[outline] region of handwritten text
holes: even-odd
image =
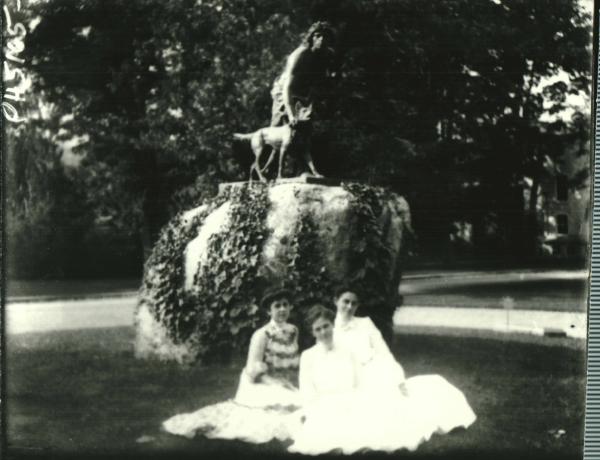
[[[5,88],[3,96],[2,107],[3,114],[8,121],[18,123],[26,120],[20,116],[17,108],[13,103],[24,101],[23,95],[25,91],[25,75],[22,69],[17,67],[26,61],[18,56],[25,49],[24,40],[27,33],[25,26],[21,23],[17,22],[13,24],[10,10],[5,4],[3,9],[6,25],[6,30],[9,36],[6,44],[4,65],[3,72],[5,81],[11,82],[11,85]],[[17,11],[21,10],[21,1],[17,0]]]

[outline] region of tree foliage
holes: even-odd
[[[38,277],[44,275],[59,275],[62,268],[71,264],[70,251],[65,250],[69,244],[77,245],[77,239],[70,238],[68,231],[56,224],[62,220],[69,220],[74,229],[86,227],[86,212],[81,210],[81,197],[73,187],[73,180],[65,172],[60,162],[60,152],[39,126],[33,122],[18,128],[6,130],[4,162],[6,166],[5,186],[10,193],[6,201],[5,214],[7,235],[11,236],[7,242],[7,267],[13,275],[21,277]],[[48,268],[55,271],[49,273],[45,272]]]
[[[265,0],[182,0],[174,3],[157,0],[52,0],[29,5],[31,15],[42,19],[27,36],[25,55],[38,91],[42,90],[67,118],[59,125],[66,133],[90,138],[80,149],[83,159],[79,172],[90,197],[89,207],[120,231],[143,232],[147,247],[170,215],[213,194],[218,181],[245,178],[246,171],[232,153],[231,132],[253,130],[268,124],[271,84],[281,70],[285,56],[294,49],[312,20],[328,19],[337,30],[336,77],[329,87],[322,89],[312,153],[324,174],[387,186],[406,195],[413,208],[415,228],[424,246],[436,247],[434,243],[445,239],[453,220],[482,222],[495,212],[502,228],[514,229],[524,205],[518,191],[525,176],[540,184],[546,157],[560,157],[576,132],[585,137],[577,121],[542,121],[542,115],[560,113],[567,105],[567,94],[590,92],[590,19],[575,0],[420,1],[416,0],[324,0],[305,2]],[[511,241],[510,231],[502,237]]]

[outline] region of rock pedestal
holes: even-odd
[[[362,306],[358,315],[369,315],[382,326],[391,319],[396,306],[401,270],[401,258],[404,239],[410,228],[409,206],[403,198],[390,192],[361,185],[336,186],[290,180],[267,186],[258,183],[253,187],[267,187],[264,191],[268,208],[262,223],[265,231],[254,272],[256,283],[245,283],[249,294],[239,296],[235,308],[249,314],[252,319],[239,326],[250,331],[260,316],[255,305],[262,289],[272,285],[289,285],[304,299],[326,296],[325,301],[330,301],[334,284],[349,283],[363,292]],[[180,286],[169,286],[165,278],[169,272],[168,261],[154,264],[152,257],[148,263],[136,318],[137,329],[136,354],[188,362],[203,353],[210,353],[211,343],[197,333],[180,341],[161,317],[166,307],[170,311],[177,307],[167,305],[163,298],[153,294],[160,290],[179,289],[179,294],[194,292],[201,304],[204,292],[198,290],[198,277],[209,277],[219,251],[226,246],[229,238],[244,232],[233,227],[236,214],[245,200],[231,192],[248,185],[235,183],[221,186],[221,201],[207,213],[207,204],[182,213],[173,227],[174,239],[178,231],[188,235],[188,240],[180,243],[181,254],[173,259],[181,267],[170,267],[180,271],[179,279],[169,281]],[[223,273],[217,273],[218,280],[232,292]],[[236,322],[229,315],[222,313],[222,322]],[[231,257],[235,265],[235,256],[228,252],[222,257]],[[219,248],[210,242],[219,237]],[[207,214],[199,224],[198,216]],[[172,295],[170,303],[178,301]]]

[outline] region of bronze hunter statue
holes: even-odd
[[[255,171],[260,181],[267,181],[263,173],[271,163],[275,155],[279,153],[279,161],[277,179],[281,178],[285,158],[290,149],[301,151],[306,164],[314,176],[323,177],[315,168],[310,151],[310,140],[312,128],[312,116],[315,91],[328,76],[333,53],[334,32],[327,22],[317,22],[311,26],[300,44],[287,58],[283,72],[274,81],[271,93],[273,101],[270,127],[263,128],[248,134],[233,134],[236,139],[250,142],[255,158],[250,170],[250,181]],[[267,145],[273,150],[266,163],[262,167],[259,162]]]

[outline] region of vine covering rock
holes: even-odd
[[[179,215],[165,227],[147,264],[136,317],[138,322],[136,349],[139,356],[153,356],[187,362],[229,358],[234,351],[245,352],[250,335],[267,318],[257,305],[265,288],[275,285],[283,285],[295,293],[296,319],[300,328],[302,312],[312,301],[319,301],[330,306],[333,289],[339,283],[353,283],[366,300],[362,315],[370,315],[375,320],[390,320],[396,304],[399,275],[399,255],[403,233],[409,222],[408,207],[403,199],[382,189],[358,184],[344,184],[341,188],[298,183],[237,185],[194,209]]]

